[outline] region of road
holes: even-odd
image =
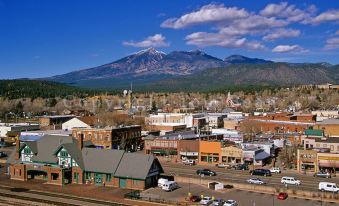
[[[335,203],[315,200],[311,200],[292,197],[291,196],[284,200],[277,200],[277,194],[274,195],[247,191],[242,191],[234,189],[221,191],[215,191],[208,189],[204,186],[192,184],[188,185],[183,183],[184,184],[180,184],[180,188],[171,192],[166,192],[158,188],[152,188],[147,190],[142,193],[142,196],[151,197],[174,202],[177,201],[182,201],[187,195],[189,190],[192,195],[202,195],[212,197],[212,196],[216,199],[221,199],[225,200],[232,199],[237,201],[239,206],[284,206],[288,205],[293,206],[333,206],[338,205]]]
[[[221,180],[238,183],[247,183],[246,180],[254,177],[258,177],[265,182],[270,186],[279,187],[285,187],[280,181],[282,176],[291,176],[297,178],[302,182],[300,186],[289,185],[288,187],[297,187],[295,188],[311,191],[317,191],[318,189],[319,182],[323,181],[328,182],[335,182],[339,186],[339,177],[334,177],[329,179],[323,178],[317,178],[310,175],[305,175],[294,172],[289,172],[284,171],[280,174],[273,174],[269,177],[257,176],[251,176],[248,171],[243,171],[231,169],[228,169],[204,166],[199,165],[191,166],[179,164],[169,163],[164,163],[163,161],[162,165],[164,169],[166,174],[176,175],[190,177],[198,177],[196,173],[196,169],[203,169],[208,168],[214,171],[216,171],[217,175],[213,177],[202,177],[204,178],[208,178],[212,180]]]

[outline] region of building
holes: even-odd
[[[227,116],[227,114],[221,113],[208,113],[206,117],[207,119],[208,127],[211,128],[222,128],[224,125],[224,118],[228,117]]]
[[[152,131],[160,131],[161,136],[162,135],[166,135],[164,134],[171,132],[185,131],[187,128],[186,124],[178,123],[153,123],[155,124],[147,125],[146,125],[145,129]]]
[[[194,139],[186,140],[188,139],[183,139],[179,141],[178,142],[177,146],[178,160],[194,160],[197,162],[198,162],[199,156],[199,141],[198,139]]]
[[[147,117],[145,117],[145,124],[148,125],[164,125],[172,123],[173,124],[175,123],[179,125],[186,125],[187,128],[190,128],[194,126],[193,123],[195,118],[199,118],[204,117],[204,114],[200,113],[193,114],[181,113],[159,113],[155,115],[150,115]]]
[[[0,123],[0,138],[9,137],[14,137],[20,134],[20,132],[25,131],[33,131],[38,130],[40,129],[39,124],[23,123]],[[13,140],[14,142],[14,139]]]
[[[138,154],[134,153],[127,153],[121,150],[107,150],[85,147],[86,144],[81,137],[79,140],[69,136],[44,136],[36,141],[26,141],[20,142],[17,138],[16,150],[9,158],[8,162],[9,164],[10,178],[14,180],[28,181],[34,179],[39,179],[49,184],[61,185],[70,184],[91,184],[133,189],[143,189],[157,185],[157,180],[160,174],[163,170],[158,160],[151,155]]]
[[[337,110],[318,110],[310,112],[314,115],[316,115],[316,121],[319,122],[317,121],[322,121],[326,119],[335,119],[339,118],[339,111]]]
[[[335,137],[339,137],[339,119],[326,119],[322,121],[316,123],[313,128],[316,129],[320,129],[324,130],[325,135],[328,136]]]
[[[44,129],[61,129],[61,125],[67,121],[77,116],[73,115],[52,115],[50,116],[43,116],[39,117],[39,123],[41,128]]]
[[[236,130],[239,129],[240,121],[238,120],[230,119],[226,118],[224,119],[223,120],[223,127],[226,129]]]
[[[73,118],[71,119],[66,122],[62,124],[62,130],[70,131],[74,128],[91,128],[91,126],[89,125],[77,118]]]
[[[239,131],[235,130],[226,129],[222,128],[217,128],[219,129],[212,129],[212,134],[215,135],[223,135],[223,140],[234,141],[232,142],[241,143],[243,140],[242,135]]]
[[[243,153],[242,149],[236,146],[228,146],[226,147],[222,147],[221,150],[221,158],[222,156],[221,162],[223,163],[234,164],[238,164],[243,163]]]
[[[221,162],[221,147],[222,143],[219,141],[199,141],[199,163],[202,164],[216,164]]]
[[[333,137],[328,137],[330,138],[324,137],[309,137],[305,136],[307,137],[302,137],[302,144],[304,149],[315,149],[321,151],[326,151],[329,153],[338,153],[339,155],[339,138]]]
[[[297,152],[297,168],[298,172],[317,172],[321,170],[326,171],[326,170],[330,172],[334,173],[338,172],[339,168],[339,153],[335,154],[327,152],[327,151],[314,149],[300,150],[300,148]]]
[[[135,151],[142,141],[141,136],[141,125],[133,125],[131,126],[124,126],[112,128],[113,127],[101,128],[89,128],[91,129],[83,128],[73,128],[72,132],[72,136],[78,139],[83,137],[85,141],[91,141],[97,148],[116,149],[121,149],[127,151]]]

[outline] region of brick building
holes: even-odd
[[[10,177],[14,180],[28,181],[32,179],[39,179],[44,181],[49,184],[61,185],[68,184],[91,184],[134,189],[143,189],[157,185],[157,180],[160,174],[163,170],[158,160],[151,155],[138,154],[134,153],[127,153],[121,150],[106,150],[84,147],[85,143],[81,137],[79,141],[69,136],[43,136],[38,141],[21,142],[17,139],[16,150],[9,158],[10,170]]]
[[[112,127],[102,128],[89,128],[91,129],[83,128],[73,128],[72,132],[72,136],[78,139],[82,136],[85,141],[90,141],[99,148],[114,149],[122,149],[128,151],[134,151],[140,145],[142,141],[141,136],[141,126],[137,125],[129,126],[110,128]]]

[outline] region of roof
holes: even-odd
[[[84,169],[84,163],[83,159],[82,154],[78,147],[78,143],[75,139],[76,144],[72,143],[67,143],[62,145],[62,147],[64,147],[70,155],[76,162],[81,169]]]
[[[324,119],[323,121],[319,122],[316,123],[320,125],[329,124],[339,124],[339,119]]]
[[[339,143],[339,138],[335,137],[330,137],[328,138],[323,138],[325,139],[321,138],[315,138],[315,142],[319,142],[330,143]]]
[[[82,116],[84,117],[79,117],[78,119],[83,122],[91,126],[95,125],[98,121],[99,121],[97,117],[93,116]]]
[[[305,135],[316,136],[323,136],[324,131],[322,130],[307,129],[306,131],[305,129]]]
[[[82,151],[82,155],[84,163],[85,170],[88,171],[96,172],[109,173],[115,173],[121,160],[124,153],[124,151],[122,150],[111,150],[105,149],[87,148],[83,148]]]
[[[151,168],[153,163],[157,164],[161,171],[163,172],[163,170],[160,164],[156,158],[152,155],[147,155],[135,153],[125,153],[122,158],[121,162],[117,170],[116,171],[115,176],[121,177],[119,176],[128,177],[129,177],[137,179],[146,179]]]
[[[267,153],[263,151],[263,152],[258,153],[255,155],[255,159],[258,160],[262,160],[266,159],[270,157],[270,154]]]
[[[33,162],[34,161],[48,163],[57,163],[58,161],[57,157],[54,154],[58,147],[63,144],[71,143],[73,142],[73,138],[69,136],[68,136],[47,135],[42,137],[38,142],[37,140],[37,155],[32,157]]]

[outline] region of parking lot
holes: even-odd
[[[288,205],[295,206],[331,206],[338,205],[334,203],[323,202],[316,200],[311,200],[289,197],[285,200],[278,200],[277,195],[252,192],[246,191],[242,191],[234,189],[230,189],[221,191],[215,191],[211,190],[206,187],[200,185],[192,184],[185,184],[181,183],[180,188],[175,190],[171,192],[166,192],[158,188],[152,188],[145,191],[140,194],[144,197],[147,197],[153,199],[168,200],[166,201],[175,202],[184,201],[189,192],[193,195],[202,195],[212,197],[216,199],[220,198],[224,200],[232,199],[237,201],[239,206],[267,206],[271,205],[278,206],[284,206]]]

